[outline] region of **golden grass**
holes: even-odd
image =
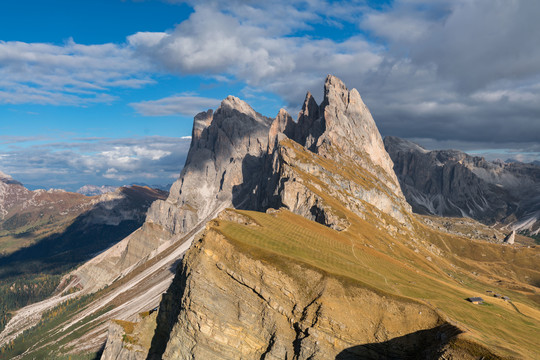
[[[271,215],[257,212],[237,211],[261,226],[246,226],[233,222],[221,220],[214,223],[214,229],[251,254],[282,268],[287,272],[287,264],[291,262],[304,264],[354,284],[407,301],[420,301],[436,309],[451,322],[466,330],[467,337],[505,356],[515,356],[529,358],[540,352],[540,345],[537,341],[540,337],[540,311],[528,298],[517,291],[505,290],[504,294],[510,296],[523,314],[518,313],[513,307],[501,300],[488,298],[484,292],[492,286],[450,265],[455,256],[451,255],[449,259],[431,254],[432,262],[425,259],[425,249],[418,254],[408,246],[406,238],[392,238],[384,231],[350,213],[346,214],[352,226],[346,231],[339,232],[284,210]],[[451,251],[454,246],[471,248],[473,252],[484,251],[494,251],[493,257],[502,256],[502,250],[491,244],[481,243],[437,233],[424,227],[422,235],[429,241],[453,243],[446,251]],[[484,306],[473,305],[464,299],[471,296],[482,296],[488,304]],[[447,276],[454,271],[454,277]],[[513,252],[505,250],[507,254]]]

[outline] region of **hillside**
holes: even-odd
[[[399,186],[393,165],[370,113],[356,89],[349,90],[338,78],[328,76],[320,106],[309,93],[296,122],[282,109],[273,120],[259,114],[238,98],[228,96],[217,110],[195,116],[191,148],[185,166],[167,199],[153,203],[141,228],[66,276],[62,293],[18,311],[0,336],[4,357],[91,358],[103,350],[102,359],[224,359],[302,359],[403,358],[420,359],[533,358],[540,350],[537,340],[540,335],[539,250],[536,246],[506,245],[473,238],[493,231],[478,222],[466,225],[478,232],[441,231],[437,221],[413,214]],[[484,305],[474,305],[465,299],[476,295],[485,298]],[[510,302],[492,296],[487,290],[510,297]]]
[[[141,225],[147,209],[154,200],[166,196],[163,192],[141,187],[121,188],[117,192],[91,197],[59,190],[43,190],[29,191],[18,182],[4,175],[0,184],[3,217],[0,221],[0,245],[4,249],[0,261],[0,329],[3,329],[15,310],[27,305],[44,299],[52,294],[60,283],[63,274],[119,241]]]

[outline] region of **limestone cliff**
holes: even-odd
[[[198,231],[221,210],[231,206],[242,207],[243,198],[247,202],[250,195],[248,191],[261,181],[257,175],[261,173],[261,159],[268,146],[268,134],[272,120],[257,113],[245,102],[233,96],[228,96],[216,111],[209,110],[195,116],[191,144],[187,159],[179,179],[172,186],[167,200],[156,200],[149,209],[143,226],[121,242],[79,269],[73,274],[80,279],[79,283],[88,291],[96,290],[129,273],[132,268],[157,255],[165,248],[182,239],[191,232]]]
[[[242,207],[244,201],[249,201],[249,194],[244,190],[253,188],[259,181],[257,175],[261,173],[260,159],[267,149],[268,143],[268,133],[273,120],[256,113],[246,102],[229,95],[215,112],[210,111],[196,115],[194,124],[192,142],[185,165],[179,179],[172,185],[169,198],[165,201],[155,202],[149,211],[147,221],[159,224],[172,234],[187,233],[198,223],[216,215],[216,212],[228,206]]]
[[[139,315],[136,322],[124,321],[119,320],[111,321],[109,325],[107,342],[101,357],[102,360],[146,360],[150,348],[152,336],[156,326],[156,318],[157,314],[154,310],[152,313],[147,312]]]
[[[320,185],[318,190],[337,198],[351,210],[362,213],[362,207],[359,201],[364,201],[403,224],[408,226],[410,208],[403,195],[393,169],[393,164],[385,149],[380,135],[371,115],[356,89],[348,90],[341,80],[329,74],[325,83],[325,97],[319,107],[309,92],[297,121],[293,141],[283,141],[292,126],[281,126],[286,129],[281,135],[281,141],[274,151],[271,174],[278,180],[270,181],[274,185],[262,184],[261,188],[267,187],[259,204],[264,204],[268,201],[271,207],[285,207],[308,218],[333,226],[335,221],[327,219],[331,215],[318,192],[305,187],[306,174],[316,178]],[[335,229],[344,229],[345,225],[336,223]],[[306,181],[313,185],[314,181]]]
[[[345,358],[348,353],[371,358],[385,353],[428,359],[438,348],[440,337],[451,338],[457,330],[446,324],[433,309],[418,303],[400,301],[351,284],[312,268],[292,263],[287,271],[274,264],[263,261],[241,251],[211,226],[201,241],[196,243],[183,262],[175,281],[182,285],[164,297],[158,321],[158,327],[149,358],[154,359],[323,359]],[[377,346],[353,349],[355,345],[377,343],[418,331],[426,331],[426,335],[377,349]],[[240,216],[236,215],[236,221],[245,222]],[[235,214],[224,214],[229,220]],[[173,313],[177,319],[171,322]]]

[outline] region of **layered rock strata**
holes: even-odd
[[[454,150],[437,150],[429,151],[416,144],[404,139],[388,136],[383,142],[394,163],[394,169],[398,177],[405,196],[415,212],[441,216],[470,217],[490,225],[501,223],[514,230],[524,230],[536,235],[540,230],[540,167],[531,164],[495,162],[488,161],[483,158],[470,156],[462,152]]]

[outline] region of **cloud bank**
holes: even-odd
[[[185,160],[191,139],[155,136],[138,138],[110,139],[77,139],[72,142],[53,142],[42,145],[23,146],[19,143],[11,146],[9,151],[4,151],[0,157],[0,169],[26,185],[41,186],[47,188],[62,188],[74,191],[83,185],[90,184],[100,184],[119,185],[130,184],[135,182],[140,183],[163,185],[174,182],[178,176]]]

